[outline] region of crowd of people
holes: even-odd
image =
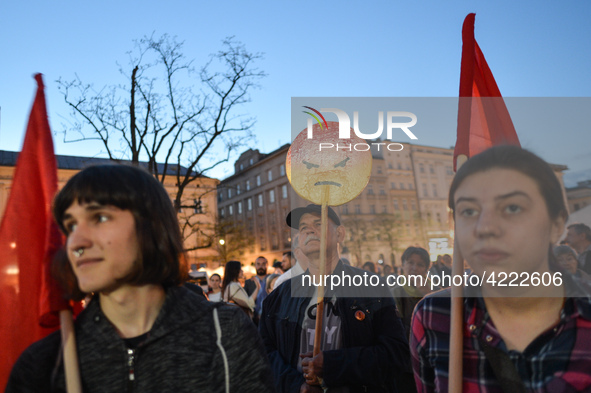
[[[462,338],[459,349],[450,347],[451,290],[434,285],[428,278],[452,273],[452,256],[445,254],[432,263],[427,249],[411,245],[402,254],[399,267],[366,262],[362,269],[353,266],[339,254],[347,232],[335,210],[326,207],[327,222],[321,221],[322,207],[313,204],[291,210],[285,221],[295,234],[292,250],[271,267],[265,257],[255,259],[256,276],[245,281],[241,261],[227,261],[223,277],[214,273],[209,279],[210,290],[200,296],[181,285],[186,275],[180,262],[182,243],[176,216],[165,190],[153,177],[138,168],[116,165],[90,167],[75,175],[57,195],[52,212],[67,239],[64,256],[54,264],[72,300],[90,296],[90,302],[75,321],[80,372],[84,392],[146,391],[277,392],[448,392],[451,352],[459,350],[463,360],[461,385],[464,392],[591,392],[591,229],[582,223],[565,227],[567,212],[560,185],[550,166],[537,156],[518,147],[499,146],[475,156],[459,169],[449,191],[449,206],[454,216],[457,254],[467,274],[489,277],[477,286],[463,287]],[[15,363],[6,392],[65,392],[65,374],[61,356],[60,335],[55,333],[29,347]],[[391,276],[424,277],[422,281],[403,280],[405,285],[389,285]],[[500,285],[499,278],[516,274],[521,285]],[[321,255],[321,227],[326,226],[326,255]],[[356,285],[369,275],[376,278],[372,285]],[[551,277],[555,280],[534,282],[533,277]],[[324,287],[315,284],[324,277]]]

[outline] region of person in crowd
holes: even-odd
[[[368,261],[364,263],[362,269],[374,274],[376,274],[376,268],[374,263],[370,261]]]
[[[578,253],[579,268],[591,275],[591,228],[583,223],[576,223],[568,226],[565,241],[569,245]]]
[[[284,273],[285,272],[282,267],[282,261],[278,261],[276,260],[273,264],[273,273],[271,274],[276,274],[280,275]]]
[[[266,289],[266,284],[268,264],[268,260],[262,256],[258,256],[255,261],[256,276],[246,281],[245,289],[250,296],[255,291],[255,287],[258,292],[258,296],[257,294],[253,320],[257,325],[260,318],[262,307],[262,303],[264,299],[267,295]]]
[[[431,285],[427,278],[427,271],[430,264],[430,257],[428,252],[424,249],[420,247],[413,247],[411,246],[404,251],[401,258],[405,285],[399,285],[392,287],[393,294],[397,307],[402,319],[407,335],[410,336],[410,328],[413,311],[417,303],[426,295],[431,291]]]
[[[357,288],[353,287],[327,288],[325,292],[320,351],[317,355],[313,356],[317,303],[317,288],[313,285],[304,284],[305,278],[321,277],[320,266],[321,207],[316,205],[293,209],[286,218],[287,224],[298,232],[299,248],[309,262],[305,273],[292,279],[269,294],[263,305],[263,314],[259,326],[260,333],[270,358],[277,391],[282,392],[322,392],[324,388],[329,392],[397,392],[403,389],[401,376],[405,371],[414,390],[414,385],[410,371],[410,354],[402,323],[397,315],[394,302],[386,288],[379,286],[372,288]],[[345,237],[345,230],[334,210],[328,206],[326,272],[338,275],[344,274],[361,278],[365,274],[363,270],[344,265],[340,259],[339,248]]]
[[[439,255],[429,270],[430,277],[436,275],[442,277],[447,276],[451,276],[452,268],[452,258],[449,254]]]
[[[157,391],[191,392],[196,390],[221,392],[238,391],[260,392],[273,390],[268,360],[251,322],[236,308],[210,302],[182,286],[187,273],[180,261],[183,257],[183,244],[176,213],[166,190],[152,175],[137,167],[122,165],[101,165],[86,168],[72,177],[54,199],[53,216],[66,237],[63,258],[56,258],[54,268],[71,299],[79,300],[92,293],[91,300],[75,320],[75,332],[82,388],[85,393],[134,391],[138,392]],[[55,332],[26,349],[15,364],[5,392],[66,392],[66,381],[62,358],[60,332]]]
[[[293,243],[293,253],[289,252],[292,256],[292,261],[295,263],[292,268],[287,271],[283,274],[275,281],[274,285],[274,289],[277,288],[284,282],[303,273],[308,266],[308,262],[307,259],[299,247],[299,242],[296,236]],[[284,260],[286,258],[284,253]]]
[[[575,251],[570,247],[566,245],[560,245],[553,248],[554,255],[558,263],[563,269],[577,277],[587,280],[591,280],[591,275],[588,274],[580,269],[578,264],[577,255]]]
[[[222,301],[222,292],[221,288],[222,280],[220,275],[216,273],[215,273],[213,274],[212,274],[209,280],[209,285],[210,289],[208,293],[208,297],[210,301],[217,302]]]
[[[224,302],[233,303],[240,307],[252,320],[254,313],[256,300],[259,293],[259,285],[258,281],[255,281],[255,289],[249,297],[244,288],[239,284],[239,279],[244,277],[244,273],[240,261],[230,261],[226,263],[225,268],[222,287],[223,298]]]
[[[287,251],[283,253],[282,258],[281,265],[283,272],[286,272],[292,268],[295,263],[292,252],[291,251]]]
[[[279,278],[280,274],[272,274],[270,275],[269,275],[266,281],[266,290],[267,294],[271,293],[273,291],[274,287],[275,281]]]
[[[591,302],[588,285],[561,272],[551,250],[563,233],[567,212],[560,184],[551,167],[539,157],[530,152],[515,146],[496,146],[472,157],[457,172],[449,190],[449,206],[454,215],[456,243],[462,256],[467,260],[475,275],[484,277],[483,285],[466,287],[463,302],[463,362],[463,392],[544,392],[591,391],[591,379],[588,372],[591,368]],[[417,304],[412,322],[411,349],[418,392],[448,392],[449,358],[450,350],[450,306],[449,289],[426,296]],[[509,285],[512,280],[521,284]]]
[[[391,265],[385,264],[384,263],[383,272],[383,276],[385,277],[389,277],[387,276],[393,275],[393,270]]]

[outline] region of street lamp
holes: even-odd
[[[225,244],[225,240],[224,239],[220,239],[219,242],[219,244],[223,246]]]

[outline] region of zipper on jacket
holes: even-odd
[[[133,349],[128,348],[127,350],[128,360],[128,389],[127,389],[130,393],[133,389],[135,380],[135,369],[136,351]]]

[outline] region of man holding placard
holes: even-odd
[[[348,392],[368,391],[375,392],[391,392],[404,391],[403,385],[410,375],[409,350],[402,323],[397,315],[395,305],[386,288],[380,284],[372,286],[356,285],[367,272],[343,264],[339,256],[339,247],[345,237],[345,230],[333,208],[327,207],[326,250],[326,268],[323,272],[320,267],[321,244],[321,206],[312,204],[305,207],[293,209],[286,218],[287,224],[298,232],[299,248],[309,261],[309,266],[305,273],[283,284],[270,294],[263,304],[263,314],[259,327],[261,335],[271,362],[277,389],[281,392]],[[317,300],[318,280],[326,282],[321,320],[321,333],[316,330],[317,309],[322,308]],[[317,355],[313,356],[314,343],[319,340],[320,348]],[[335,278],[340,280],[337,286]]]

